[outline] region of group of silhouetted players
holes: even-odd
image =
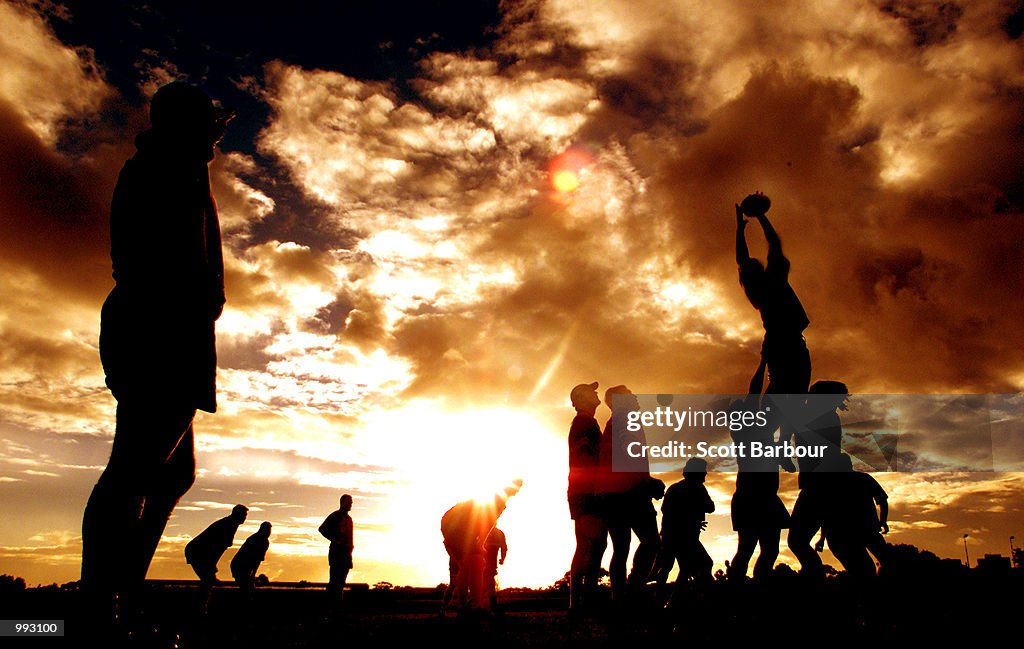
[[[791,515],[778,496],[780,468],[794,472],[794,464],[783,452],[757,458],[739,456],[735,493],[731,505],[733,529],[738,533],[738,548],[731,562],[726,562],[730,579],[744,579],[755,548],[761,546],[753,577],[763,579],[771,575],[778,555],[782,529],[789,528],[788,543],[806,577],[817,578],[825,574],[819,555],[826,538],[834,555],[853,577],[863,579],[875,574],[875,565],[868,551],[884,562],[886,544],[879,533],[887,531],[887,495],[872,476],[853,471],[851,458],[842,451],[842,429],[838,412],[847,408],[848,388],[839,381],[819,381],[810,386],[811,364],[803,333],[810,321],[789,280],[790,261],[783,255],[781,240],[766,215],[771,201],[757,192],[736,205],[736,254],[740,283],[750,303],[760,312],[765,332],[758,365],[744,399],[734,402],[731,408],[755,412],[774,412],[767,424],[730,431],[734,441],[777,447],[814,446],[825,452],[799,454],[799,494]],[[569,397],[577,413],[570,426],[568,504],[575,525],[576,549],[570,569],[570,610],[582,609],[598,578],[600,563],[610,536],[612,547],[610,574],[613,601],[627,598],[652,580],[663,585],[675,563],[679,564],[678,586],[691,580],[699,584],[712,580],[712,561],[699,539],[715,506],[704,485],[708,465],[704,459],[690,457],[683,470],[683,479],[666,490],[663,482],[650,476],[646,458],[626,471],[613,471],[611,462],[618,446],[643,439],[643,430],[627,435],[629,414],[640,409],[637,399],[623,384],[607,389],[603,402],[613,411],[603,431],[594,416],[601,403],[596,382],[574,386]],[[748,217],[758,220],[768,244],[767,265],[749,255],[745,235]],[[633,533],[640,539],[627,579],[626,566]],[[653,500],[662,500],[662,527],[659,535]],[[814,548],[810,544],[819,529],[823,534]]]
[[[184,552],[187,563],[191,565],[200,581],[202,611],[206,611],[213,585],[217,582],[217,565],[225,551],[233,545],[236,532],[247,518],[248,507],[237,503],[229,515],[216,521],[187,543]],[[352,567],[353,537],[353,522],[349,513],[353,502],[352,497],[346,494],[341,497],[338,510],[333,512],[324,520],[319,529],[320,534],[330,541],[328,556],[330,574],[327,590],[341,600],[349,571]],[[257,531],[245,540],[230,562],[231,574],[236,583],[247,595],[251,595],[258,568],[264,560],[269,548],[269,540],[272,527],[270,522],[263,522]]]

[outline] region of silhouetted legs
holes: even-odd
[[[756,531],[744,531],[738,532],[739,540],[736,554],[730,565],[729,578],[741,579],[746,575],[750,561],[756,548],[760,545],[760,553],[754,567],[754,577],[759,580],[771,577],[779,552],[781,529],[776,528]]]
[[[352,567],[352,560],[351,555],[346,552],[345,548],[333,544],[329,550],[329,581],[327,587],[327,593],[335,597],[340,603],[344,598],[344,589],[346,585],[348,573]]]
[[[101,599],[141,586],[168,519],[181,496],[187,492],[196,478],[192,422],[195,410],[149,400],[141,403],[118,403],[116,430],[110,459],[92,492],[83,516],[82,586]]]
[[[635,589],[642,588],[651,574],[657,556],[660,543],[655,514],[648,501],[645,508],[643,503],[626,503],[623,511],[616,512],[609,524],[609,533],[612,543],[613,552],[610,564],[610,575],[613,600],[619,600],[625,596],[627,583]],[[627,582],[626,568],[631,542],[631,533],[636,533],[640,543],[634,555],[632,569]]]
[[[450,605],[456,592],[457,583],[460,565],[461,554],[457,553],[449,543],[445,542],[445,547],[449,554],[449,582],[442,599],[441,614],[443,615]]]
[[[624,597],[626,581],[626,568],[631,542],[631,530],[628,524],[618,523],[608,526],[612,545],[612,555],[609,568],[612,596],[613,601],[617,601]]]
[[[780,430],[779,441],[786,444],[793,438],[796,428],[793,423],[800,420],[805,399],[791,395],[804,395],[808,392],[811,376],[811,362],[809,352],[801,336],[795,339],[784,343],[766,341],[762,349],[762,354],[767,364],[769,381],[765,391],[765,395],[774,395],[765,399],[763,406],[770,408],[768,431],[774,431],[777,426]],[[787,458],[780,464],[788,471],[796,470],[792,460]]]
[[[633,557],[633,562],[628,582],[632,589],[642,589],[649,579],[659,552],[660,542],[660,537],[657,526],[656,515],[652,512],[638,515],[631,528],[636,534],[640,543]]]
[[[823,565],[818,554],[811,545],[814,536],[821,527],[822,521],[820,487],[801,489],[799,496],[793,510],[788,537],[788,544],[791,550],[801,564],[801,573],[812,578],[820,578],[824,576]]]
[[[570,610],[576,611],[587,605],[588,600],[596,588],[601,559],[607,546],[607,531],[600,516],[589,514],[581,514],[575,520],[576,551],[573,556],[570,573]]]

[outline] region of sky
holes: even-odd
[[[816,379],[841,379],[856,393],[1019,393],[1024,385],[1021,241],[1024,231],[1024,3],[1000,0],[974,2],[569,0],[334,3],[289,2],[259,9],[246,3],[0,1],[0,504],[0,572],[22,576],[31,584],[71,581],[79,574],[81,510],[109,454],[116,404],[104,386],[97,345],[100,307],[110,287],[109,200],[119,170],[147,125],[147,100],[161,84],[185,77],[237,112],[210,170],[224,234],[227,306],[218,324],[219,412],[196,417],[198,478],[170,521],[149,576],[186,579],[183,544],[239,501],[251,508],[238,542],[267,520],[275,525],[263,571],[273,580],[327,579],[326,545],[315,530],[344,492],[354,496],[355,566],[349,581],[433,586],[448,579],[438,520],[447,507],[521,476],[525,486],[501,519],[511,551],[499,579],[504,586],[547,586],[567,571],[574,545],[565,497],[569,389],[577,383],[626,384],[639,394],[743,392],[758,359],[762,329],[736,280],[733,204],[755,189],[765,192],[811,324],[805,333]],[[946,557],[962,557],[965,533],[972,557],[1008,551],[1010,534],[1024,540],[1024,472],[877,474],[890,497],[892,542],[912,543]],[[718,507],[702,539],[719,566],[736,548],[728,513],[735,474],[711,474],[707,486]],[[783,500],[792,505],[796,479],[783,476]],[[756,225],[748,229],[754,255],[765,254]]]

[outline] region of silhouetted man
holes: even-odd
[[[689,459],[684,466],[683,479],[667,488],[662,506],[662,553],[675,559],[679,565],[679,572],[676,583],[676,592],[690,578],[705,585],[712,580],[712,560],[700,540],[700,534],[707,526],[705,515],[714,512],[715,506],[704,484],[707,473],[707,461],[695,457]],[[671,567],[670,561],[663,575],[666,580]]]
[[[765,394],[781,395],[769,400],[775,425],[782,424],[782,440],[787,441],[792,438],[794,430],[791,420],[798,412],[803,402],[786,396],[805,394],[810,383],[811,371],[810,355],[802,334],[809,324],[809,319],[799,299],[789,282],[790,262],[783,254],[781,240],[765,213],[770,203],[766,197],[755,193],[736,206],[736,259],[739,269],[739,279],[749,301],[760,313],[765,333],[760,355],[767,365],[769,381]],[[767,265],[750,256],[745,237],[746,220],[744,211],[759,222],[768,244]],[[792,460],[785,459],[782,465],[789,471],[793,470]]]
[[[508,553],[507,539],[503,531],[494,526],[485,538],[484,545],[486,560],[484,578],[486,582],[485,586],[490,590],[488,591],[491,609],[497,610],[497,585],[496,580],[499,565],[503,565]]]
[[[836,474],[831,478],[822,518],[823,535],[828,541],[829,547],[846,571],[859,580],[867,579],[876,576],[875,565],[868,553],[869,549],[875,558],[884,563],[887,558],[886,551],[888,547],[881,534],[888,534],[888,498],[885,491],[872,475],[852,470],[852,461],[849,455],[842,453],[834,460]],[[820,552],[823,548],[823,538],[815,549]]]
[[[444,615],[453,600],[460,609],[485,608],[487,603],[486,589],[484,575],[486,559],[485,540],[506,507],[508,499],[517,494],[522,484],[522,480],[517,480],[496,495],[491,502],[480,502],[471,499],[458,503],[445,512],[441,520],[441,529],[444,546],[449,556],[449,583],[443,598],[440,614]]]
[[[224,553],[232,544],[238,527],[245,522],[248,510],[244,505],[238,504],[233,507],[231,514],[214,522],[186,545],[184,552],[186,559],[200,580],[201,610],[205,612],[213,586],[217,581],[217,564]]]
[[[234,537],[239,526],[245,522],[248,510],[244,505],[238,504],[233,507],[231,514],[214,522],[197,536],[187,543],[184,551],[187,563],[191,565],[194,571],[201,581],[216,582],[217,565],[224,552],[233,544]]]
[[[567,495],[570,515],[574,522],[576,542],[576,549],[572,560],[570,574],[570,612],[578,613],[597,585],[601,559],[606,548],[607,536],[595,490],[595,482],[600,466],[601,429],[594,416],[601,401],[596,393],[598,382],[576,385],[570,392],[571,402],[577,413],[571,424],[568,437],[569,470]]]
[[[612,415],[607,422],[601,438],[600,458],[601,466],[596,488],[601,504],[603,517],[611,539],[613,552],[609,569],[613,600],[622,600],[627,582],[632,590],[642,589],[650,576],[656,560],[660,543],[656,512],[651,501],[664,496],[664,483],[650,476],[647,458],[633,458],[625,451],[633,441],[646,444],[645,432],[630,433],[627,429],[627,413],[640,409],[637,399],[625,385],[619,385],[606,390],[605,401],[612,410]],[[626,575],[626,568],[633,532],[641,541],[635,553],[628,581]],[[618,458],[622,466],[616,467],[613,458]]]
[[[350,495],[346,494],[340,497],[339,509],[331,513],[320,526],[319,533],[330,541],[328,560],[330,573],[327,591],[342,599],[344,590],[349,572],[353,566],[352,555],[354,547],[353,538],[354,525],[350,513],[354,499]]]
[[[271,531],[271,523],[263,522],[257,531],[247,538],[233,558],[230,564],[231,573],[237,585],[247,594],[251,593],[256,572],[263,561],[269,548],[269,538]]]
[[[180,81],[159,88],[150,105],[152,128],[136,138],[137,153],[123,166],[114,192],[111,210],[111,255],[115,285],[102,307],[99,348],[107,385],[117,401],[116,429],[110,458],[90,497],[83,516],[82,583],[96,606],[108,606],[116,593],[134,590],[142,584],[169,517],[178,501],[195,480],[192,420],[197,409],[216,412],[214,325],[224,306],[223,264],[218,216],[210,186],[208,165],[230,115],[217,108],[201,90]]]
[[[814,578],[823,578],[823,567],[820,558],[811,545],[814,536],[821,527],[830,495],[829,489],[836,477],[829,460],[838,456],[841,450],[842,428],[838,412],[847,409],[846,402],[849,397],[846,385],[838,381],[817,381],[809,390],[805,416],[808,423],[798,428],[795,438],[796,445],[812,449],[825,446],[824,455],[808,453],[803,457],[798,458],[800,472],[798,478],[799,494],[793,509],[788,536],[788,544],[795,557],[800,561],[802,574]]]
[[[781,530],[789,527],[789,514],[778,495],[779,485],[779,461],[771,457],[753,457],[748,453],[737,458],[738,470],[735,492],[732,500],[731,513],[733,529],[738,533],[738,548],[728,570],[730,579],[744,580],[754,549],[760,546],[759,556],[754,568],[754,578],[765,579],[770,577],[779,554]],[[748,449],[753,441],[768,447],[774,444],[773,431],[767,426],[755,425],[731,432],[734,442],[745,444]],[[766,364],[763,359],[751,380],[746,399],[733,404],[734,408],[753,413],[758,411]]]

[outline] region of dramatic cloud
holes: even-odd
[[[507,584],[549,584],[564,572],[572,546],[564,499],[567,389],[582,381],[629,385],[638,392],[737,392],[745,387],[759,355],[761,323],[737,284],[733,204],[754,189],[765,191],[811,325],[806,332],[816,378],[841,378],[856,392],[1019,392],[1024,384],[1020,302],[1024,153],[1024,51],[1005,2],[715,2],[524,0],[503,2],[499,19],[484,9],[450,26],[371,23],[335,54],[295,27],[316,19],[277,9],[282,45],[257,43],[267,27],[247,24],[245,47],[219,32],[219,12],[197,35],[206,49],[197,63],[185,32],[124,52],[109,41],[91,9],[0,3],[0,218],[2,307],[0,491],[22,524],[0,534],[2,568],[42,582],[75,577],[80,510],[109,449],[114,403],[104,387],[96,346],[99,308],[110,285],[107,212],[117,174],[146,118],[143,102],[160,84],[184,74],[227,77],[200,79],[227,94],[241,111],[210,171],[224,230],[228,304],[218,326],[220,413],[197,419],[200,479],[173,519],[154,566],[155,576],[188,576],[179,556],[186,540],[239,500],[254,507],[242,537],[265,519],[276,525],[266,573],[280,579],[324,578],[326,569],[315,528],[345,490],[354,493],[358,549],[354,580],[433,584],[446,578],[437,519],[455,500],[519,475],[528,481],[502,521],[514,546],[504,578]],[[1018,475],[932,474],[881,476],[893,506],[893,538],[954,555],[961,528],[994,552],[1022,507]],[[719,509],[711,519],[708,546],[719,562],[736,547],[727,515],[733,476],[708,480]],[[914,440],[924,469],[957,453],[955,434]],[[103,17],[124,25],[179,17],[175,10],[149,7]],[[755,255],[765,255],[759,227],[746,228]],[[554,553],[536,531],[540,523],[565,549]],[[1015,433],[1001,429],[1003,449],[1019,447]],[[424,539],[424,550],[408,553],[409,538]],[[789,505],[796,486],[784,480]]]

